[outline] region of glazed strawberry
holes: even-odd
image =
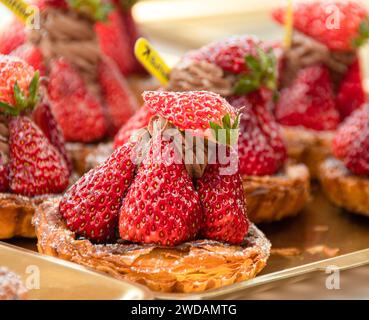
[[[3,108],[14,109],[14,106],[18,106],[24,108],[28,107],[28,105],[34,102],[35,96],[35,92],[30,92],[30,84],[35,74],[33,68],[25,63],[24,61],[16,57],[11,58],[8,56],[0,55],[0,102]],[[20,99],[22,94],[25,99],[30,101],[24,101],[27,105],[23,106],[19,106],[19,101],[16,101]],[[17,86],[19,94],[17,95],[14,89]]]
[[[28,117],[22,116],[18,116],[11,119],[9,126],[9,135],[10,157],[9,170],[10,188],[14,193],[29,196],[33,196],[52,193],[60,193],[64,191],[68,185],[69,179],[69,174],[67,166],[64,160],[56,149],[51,144],[41,131]]]
[[[131,51],[124,24],[121,16],[117,10],[113,10],[109,15],[107,21],[98,21],[95,25],[95,30],[97,34],[102,52],[116,62],[121,72],[125,75],[129,74],[134,67],[134,61],[132,56]]]
[[[104,137],[107,129],[106,122],[102,106],[98,100],[93,95],[88,92],[84,82],[80,75],[73,69],[67,61],[63,59],[59,59],[51,64],[49,79],[48,89],[52,110],[61,128],[66,141],[91,142],[96,141]]]
[[[369,175],[369,105],[365,105],[360,109],[355,111],[351,116],[347,118],[337,131],[333,143],[333,151],[336,156],[343,161],[347,168],[355,174],[360,175]]]
[[[276,107],[276,118],[281,124],[291,126],[302,126],[316,130],[334,130],[337,126],[339,122],[339,114],[336,108],[332,84],[328,69],[324,66],[318,65],[314,65],[300,70],[296,78],[290,87],[283,89]]]
[[[43,102],[39,104],[33,112],[32,116],[34,121],[37,125],[42,131],[45,135],[49,141],[59,152],[65,161],[71,174],[72,170],[72,163],[70,158],[66,150],[64,138],[58,125],[52,113],[50,105],[47,101],[43,101]]]
[[[294,6],[293,18],[294,28],[307,35],[324,44],[331,50],[344,51],[348,51],[356,48],[364,44],[369,37],[369,14],[365,7],[356,1],[343,1],[329,0],[327,1],[317,1],[313,2],[299,3]],[[274,11],[273,16],[277,21],[284,24],[286,9],[282,8]]]
[[[111,121],[112,127],[110,131],[113,135],[118,131],[121,126],[125,124],[128,120],[138,108],[137,102],[126,81],[114,64],[106,59],[106,60],[102,62],[99,68],[99,79],[108,113]]]
[[[203,210],[203,220],[201,226],[201,234],[204,238],[214,240],[226,242],[232,244],[241,244],[243,241],[248,231],[249,223],[246,214],[246,203],[241,179],[238,172],[231,175],[226,174],[222,174],[220,170],[221,166],[217,164],[211,164],[206,167],[203,177],[197,180],[197,190],[199,194],[200,200]]]
[[[340,84],[337,97],[337,107],[340,113],[342,120],[348,116],[354,111],[360,107],[365,101],[365,93],[363,88],[361,71],[359,59],[357,59],[350,67]]]
[[[25,43],[26,41],[26,34],[24,26],[21,22],[15,19],[0,33],[0,54],[9,54],[18,47]]]
[[[237,109],[241,109],[240,132],[238,143],[240,162],[240,173],[247,175],[266,175],[276,173],[283,165],[287,157],[285,145],[280,132],[279,127],[273,115],[270,111],[270,105],[262,98],[258,92],[254,92],[250,94],[238,97],[236,96],[229,99],[230,103]]]
[[[69,229],[80,235],[96,242],[103,242],[110,241],[115,239],[118,222],[118,216],[121,205],[128,188],[134,177],[135,166],[131,159],[132,153],[132,144],[125,144],[114,152],[105,162],[88,172],[67,191],[60,203],[60,211],[66,222]]]
[[[11,55],[18,57],[26,62],[35,69],[39,71],[41,75],[45,75],[45,71],[44,58],[40,48],[30,44],[25,44],[15,49],[17,50],[12,51]]]
[[[222,128],[227,129],[231,129],[237,118],[234,108],[222,98],[218,95],[214,93],[204,91],[188,92],[175,92],[153,91],[147,91],[143,93],[143,98],[147,107],[151,109],[170,122],[181,130],[188,130],[200,135],[211,137],[210,129]],[[229,117],[229,125],[223,124],[225,118]]]
[[[121,127],[114,139],[114,149],[116,149],[122,145],[129,141],[130,137],[141,128],[147,127],[151,118],[155,113],[145,105],[143,105],[129,120],[126,124]]]
[[[194,239],[198,233],[201,221],[201,210],[198,196],[193,185],[192,181],[183,164],[167,161],[173,157],[174,151],[169,142],[160,139],[159,135],[154,137],[147,155],[139,169],[137,175],[128,192],[120,211],[119,230],[121,238],[132,242],[153,243],[166,246],[173,246]],[[162,154],[159,154],[153,150],[160,150]]]

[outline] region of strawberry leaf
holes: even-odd
[[[353,46],[356,48],[358,48],[364,45],[369,38],[369,18],[362,20],[359,26],[359,31],[358,29],[359,35],[354,39],[353,40]]]
[[[38,71],[36,71],[33,78],[32,79],[29,86],[29,92],[28,105],[33,107],[36,103],[38,98],[39,80],[39,78],[40,76]]]
[[[80,12],[84,13],[95,20],[96,21],[106,21],[108,17],[109,14],[113,8],[113,5],[104,1],[100,0],[67,0],[69,6],[73,9]]]
[[[20,109],[18,110],[20,111],[24,110],[27,106],[27,102],[25,97],[20,88],[17,82],[16,82],[13,89],[14,91],[14,97],[16,104],[16,109]]]
[[[4,102],[0,102],[0,108],[4,113],[9,115],[16,116],[20,113],[19,112],[17,109],[10,105]]]

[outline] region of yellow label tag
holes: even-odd
[[[25,23],[26,23],[29,17],[34,14],[34,12],[31,7],[33,7],[31,5],[27,3],[22,0],[0,0],[6,7],[10,10],[21,20]]]
[[[168,65],[167,65],[159,54],[145,38],[139,38],[135,44],[135,55],[140,62],[146,69],[150,74],[157,78],[162,85],[167,85],[169,78],[170,69]]]
[[[285,21],[285,33],[284,42],[285,48],[289,49],[290,48],[292,44],[293,24],[293,5],[292,0],[288,0],[288,4],[286,12]]]

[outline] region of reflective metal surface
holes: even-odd
[[[18,274],[22,279],[28,290],[27,299],[59,300],[102,299],[116,300],[128,299],[126,300],[139,299],[150,299],[151,295],[146,288],[122,281],[119,281],[105,275],[91,271],[76,264],[46,256],[42,256],[36,253],[7,244],[0,242],[0,266],[4,266]]]

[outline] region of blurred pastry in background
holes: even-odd
[[[87,170],[85,159],[81,155],[87,156],[96,152],[98,143],[107,141],[125,123],[138,107],[137,102],[124,76],[131,74],[137,69],[137,63],[132,56],[132,39],[129,38],[121,11],[111,3],[84,1],[80,2],[66,1],[51,1],[45,0],[37,3],[41,11],[40,23],[41,29],[17,29],[13,36],[18,45],[24,40],[22,45],[16,48],[11,48],[3,43],[4,50],[9,51],[13,49],[10,54],[22,58],[29,63],[43,75],[47,82],[47,90],[52,110],[61,128],[73,158],[76,170],[80,174]],[[13,42],[11,36],[8,41]]]
[[[336,158],[329,158],[322,163],[320,167],[319,176],[323,189],[328,197],[334,204],[351,212],[369,216],[369,104],[365,104],[362,108],[357,110],[351,115],[341,124],[336,133],[333,142],[333,153]]]
[[[32,220],[36,205],[44,200],[61,193],[68,187],[71,170],[71,163],[66,151],[64,140],[46,97],[42,95],[42,89],[39,93],[39,74],[30,65],[16,57],[0,55],[0,79],[1,83],[0,90],[0,239],[8,239],[16,236],[23,237],[35,237],[35,233]]]
[[[330,0],[301,3],[295,4],[293,8],[293,32],[291,46],[285,50],[281,75],[281,91],[275,112],[278,122],[283,125],[282,131],[286,141],[289,156],[308,165],[312,177],[317,177],[319,165],[326,157],[332,154],[331,146],[333,134],[340,122],[361,106],[366,99],[364,91],[358,49],[369,39],[369,15],[364,6],[357,2],[351,1],[338,1]],[[273,11],[273,18],[283,25],[286,21],[287,8],[280,8]]]
[[[309,198],[309,173],[305,167],[291,165],[286,162],[286,149],[276,121],[273,114],[274,102],[277,86],[278,73],[280,66],[282,50],[275,44],[263,42],[253,36],[238,36],[215,42],[185,54],[177,65],[172,69],[167,89],[171,91],[181,91],[208,90],[219,94],[226,98],[241,114],[239,132],[238,148],[240,168],[240,173],[245,183],[245,190],[249,205],[249,215],[252,222],[265,222],[272,221],[295,215],[303,208]],[[132,119],[129,123],[122,127],[115,138],[115,148],[128,141],[131,134],[147,125],[152,115],[148,108],[143,108]]]
[[[0,267],[0,300],[23,300],[27,299],[27,290],[23,283],[18,275],[10,271],[4,267]]]

